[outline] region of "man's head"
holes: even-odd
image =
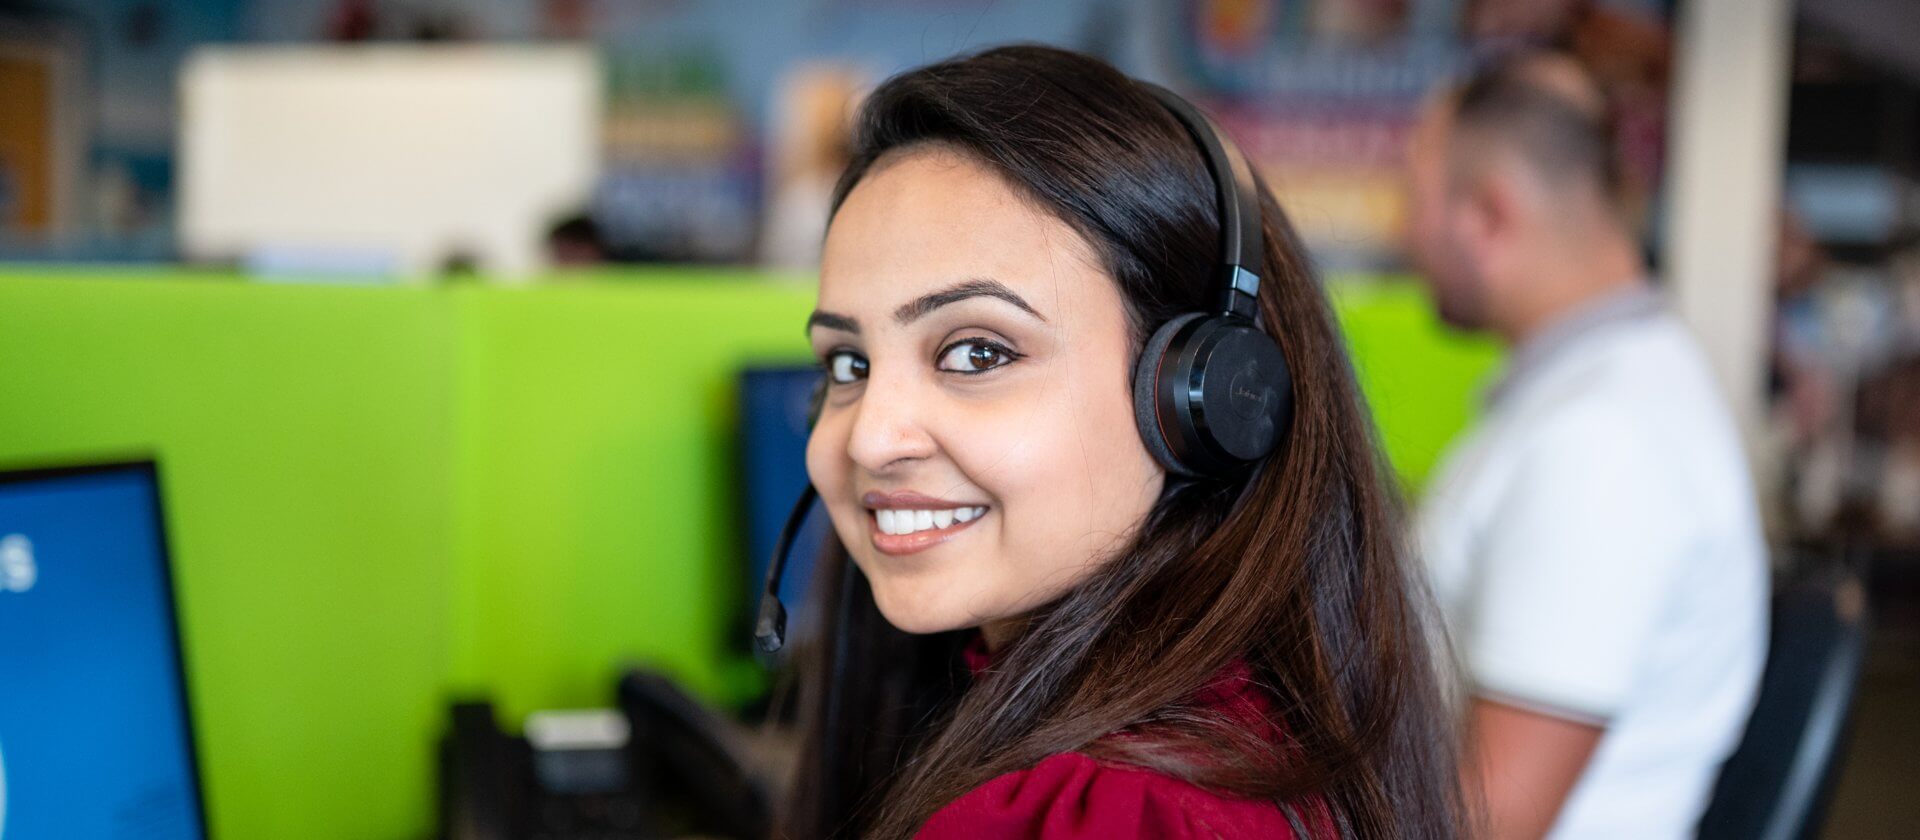
[[[1409,152],[1410,213],[1407,249],[1429,286],[1443,320],[1460,328],[1512,331],[1539,308],[1531,298],[1550,293],[1556,268],[1590,247],[1631,248],[1632,243],[1615,210],[1616,177],[1604,96],[1574,59],[1554,53],[1534,52],[1509,56],[1484,67],[1461,85],[1440,91],[1429,100],[1416,127]]]

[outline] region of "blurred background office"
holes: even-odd
[[[1501,351],[1438,324],[1403,252],[1408,143],[1423,97],[1491,52],[1525,42],[1576,54],[1607,90],[1629,217],[1661,292],[1700,340],[1747,437],[1778,580],[1776,603],[1767,724],[1715,795],[1722,826],[1787,821],[1834,838],[1905,836],[1920,817],[1908,780],[1920,764],[1920,409],[1920,57],[1920,6],[1901,0],[370,0],[0,0],[0,837],[365,838],[559,836],[750,832],[758,799],[779,783],[781,710],[746,642],[758,575],[799,485],[810,363],[802,333],[826,205],[861,92],[894,71],[1013,39],[1083,50],[1195,97],[1239,140],[1305,234],[1340,316],[1395,474],[1418,499],[1442,451],[1477,415]],[[63,584],[67,567],[115,587]]]

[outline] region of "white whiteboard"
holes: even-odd
[[[599,61],[588,46],[458,46],[223,47],[203,49],[190,57],[182,74],[178,216],[182,250],[192,260],[250,260],[265,254],[306,254],[314,260],[381,266],[398,277],[425,278],[453,258],[472,259],[485,273],[522,278],[544,266],[544,234],[557,217],[586,205],[598,173],[602,97]]]

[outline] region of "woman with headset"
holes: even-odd
[[[1424,598],[1395,539],[1394,498],[1330,310],[1282,211],[1225,139],[1185,101],[1085,56],[1046,47],[1008,47],[911,71],[882,84],[861,109],[854,159],[836,189],[809,338],[827,379],[807,453],[808,470],[838,536],[814,576],[821,636],[802,666],[803,761],[780,831],[786,837],[1454,837],[1459,830],[1454,758],[1422,621]],[[777,648],[784,615],[772,601],[762,616],[762,644]]]

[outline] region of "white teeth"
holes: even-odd
[[[891,535],[903,535],[925,530],[948,528],[957,522],[966,523],[983,516],[986,510],[985,506],[977,506],[942,510],[906,510],[874,509],[875,524],[880,532]]]

